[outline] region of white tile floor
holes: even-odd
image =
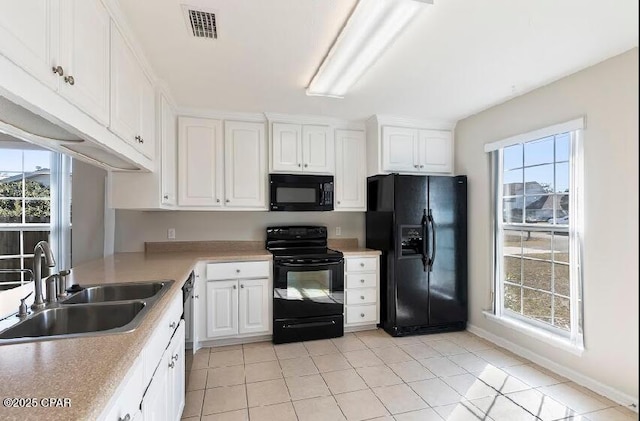
[[[209,421],[279,421],[388,420],[392,421],[473,420],[513,421],[520,420],[629,421],[638,419],[637,414],[536,365],[467,332],[460,332],[392,339],[382,330],[346,334],[343,338],[273,346],[267,342],[199,350],[196,355],[187,358],[187,393],[183,419]]]

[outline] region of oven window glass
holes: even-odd
[[[276,194],[276,201],[279,203],[316,203],[316,189],[309,187],[305,188],[301,187],[277,187]]]
[[[331,290],[332,278],[331,270],[322,270],[320,271],[289,271],[287,274],[287,299],[310,300],[316,301],[323,299],[330,298],[332,294]]]

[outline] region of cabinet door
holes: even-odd
[[[266,185],[267,179],[265,149],[264,123],[257,123],[226,121],[225,126],[225,207],[255,208],[266,209]]]
[[[388,126],[382,128],[383,166],[384,171],[405,171],[413,172],[418,171],[418,147],[417,130],[406,128]]]
[[[109,122],[109,68],[110,16],[100,0],[61,0],[60,61],[66,73],[60,84],[60,92],[78,107],[106,126]]]
[[[222,205],[223,191],[223,162],[222,121],[216,120],[189,118],[179,118],[178,156],[178,204],[185,206],[207,206],[216,207]]]
[[[272,154],[271,159],[273,171],[288,172],[300,172],[302,169],[302,151],[301,128],[300,124],[277,123],[273,123],[272,128]]]
[[[239,333],[242,334],[264,332],[269,332],[269,313],[268,309],[269,301],[271,297],[268,279],[239,280],[240,291],[239,296]]]
[[[155,92],[152,84],[144,72],[140,68],[139,75],[140,80],[139,84],[140,106],[140,120],[139,124],[140,130],[139,134],[140,138],[137,141],[137,149],[149,158],[153,160],[155,156],[156,145],[155,130],[156,115],[155,110]]]
[[[58,85],[60,79],[58,75],[52,72],[52,67],[64,65],[57,60],[57,49],[59,41],[59,0],[23,0],[15,1],[5,0],[0,2],[0,53],[35,77],[43,83],[55,89]]]
[[[172,339],[167,350],[169,359],[167,379],[168,391],[168,410],[167,414],[169,420],[179,420],[183,412],[185,401],[185,322],[182,320]]]
[[[450,131],[427,130],[419,130],[419,161],[420,171],[429,172],[435,172],[448,173],[452,172],[453,167],[452,146],[452,135]]]
[[[159,114],[161,121],[159,126],[161,130],[160,136],[161,148],[161,203],[167,205],[176,205],[176,180],[177,176],[176,171],[177,137],[177,119],[174,111],[165,97],[161,95],[159,105],[160,107]]]
[[[141,407],[142,409],[143,420],[152,420],[157,421],[170,420],[169,416],[169,412],[171,405],[169,394],[170,390],[169,379],[169,350],[165,350],[158,367],[149,385],[143,398]]]
[[[238,281],[233,281],[209,281],[206,286],[207,292],[207,338],[238,335]]]
[[[140,68],[136,58],[113,22],[111,28],[111,98],[110,129],[118,136],[137,148],[137,137],[141,135],[141,116],[142,104]]]
[[[365,192],[366,188],[365,157],[365,137],[364,132],[360,131],[346,130],[336,130],[335,145],[336,143],[336,168],[335,183],[336,197],[335,210],[366,210]]]
[[[333,173],[335,165],[334,144],[334,139],[328,126],[303,125],[302,130],[303,171],[307,172],[320,173]]]

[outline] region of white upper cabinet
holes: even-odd
[[[178,156],[178,204],[182,206],[200,206],[217,207],[222,206],[223,190],[223,156],[222,121],[218,120],[180,117],[179,121]]]
[[[419,167],[420,171],[439,173],[447,173],[452,172],[452,137],[451,132],[447,131],[429,130],[420,130],[418,135],[419,139],[418,149]]]
[[[109,73],[110,17],[107,11],[99,0],[60,0],[61,13],[60,38],[60,64],[64,70],[60,91],[62,95],[105,126],[109,123]]]
[[[416,171],[418,168],[418,142],[417,130],[405,128],[385,126],[382,130],[383,164],[383,170],[391,172],[410,171]]]
[[[363,131],[351,130],[336,130],[335,135],[336,160],[335,183],[335,191],[336,195],[335,204],[335,210],[366,211],[366,185],[365,152],[365,135]]]
[[[245,207],[266,208],[266,182],[267,178],[265,153],[266,147],[264,123],[225,121],[225,207]]]
[[[314,125],[273,122],[272,127],[271,152],[271,170],[274,172],[299,173],[303,172],[325,174],[334,174],[334,139],[329,126],[321,125]]]
[[[154,136],[154,129],[155,119],[153,86],[140,66],[133,52],[126,42],[116,26],[112,23],[111,34],[111,110],[110,129],[116,134],[152,160],[155,151]]]
[[[454,123],[443,121],[426,121],[376,115],[367,120],[366,126],[367,152],[367,175],[386,173],[427,174],[453,174],[453,139],[452,130]]]
[[[165,205],[176,205],[177,201],[177,176],[176,172],[177,164],[176,158],[177,152],[177,118],[173,109],[165,97],[160,94],[159,108],[160,122],[161,160],[161,203]]]
[[[301,133],[302,129],[300,124],[273,123],[272,130],[272,170],[282,172],[298,172],[302,170],[302,148]]]
[[[100,0],[26,0],[22,1],[0,1],[0,52],[50,88],[56,90],[69,101],[104,125],[109,124],[109,58],[110,16]]]
[[[302,166],[304,172],[323,173],[334,173],[334,140],[328,126],[306,125],[302,125],[302,157],[303,155]]]
[[[58,60],[57,53],[59,38],[59,0],[21,0],[17,1],[3,0],[0,4],[0,53],[9,59],[45,84],[55,89],[58,85],[59,75],[53,72],[54,67],[61,66],[64,72],[63,64]]]

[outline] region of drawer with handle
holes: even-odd
[[[377,301],[377,288],[364,288],[360,289],[346,289],[346,305],[363,304],[375,304]]]
[[[375,323],[377,319],[377,312],[376,305],[365,305],[361,306],[346,306],[346,324],[369,323]]]
[[[211,263],[206,265],[206,276],[207,280],[225,280],[243,278],[260,278],[269,277],[270,273],[270,266],[269,261],[258,261],[254,262],[242,262],[220,263]]]
[[[364,274],[346,274],[346,288],[367,288],[376,287],[376,277],[377,277],[375,273],[368,274],[362,273]]]
[[[364,272],[375,271],[377,268],[377,257],[369,257],[367,258],[350,258],[346,259],[346,272]]]

